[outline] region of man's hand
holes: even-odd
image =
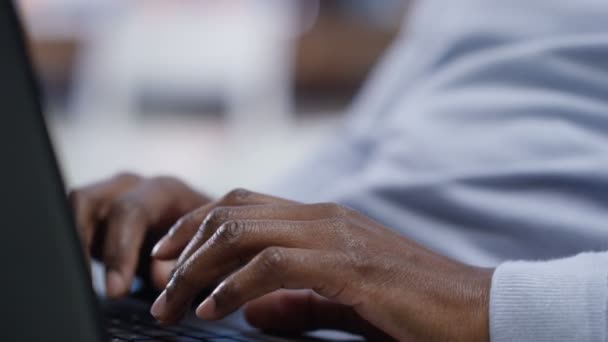
[[[155,257],[165,260],[179,258],[176,269],[168,285],[151,308],[151,313],[161,322],[169,324],[177,321],[200,290],[221,281],[214,291],[197,309],[197,315],[204,319],[220,319],[247,303],[246,315],[250,322],[259,327],[269,329],[305,330],[319,328],[338,328],[378,338],[383,332],[398,340],[441,340],[488,341],[488,296],[492,271],[461,264],[428,250],[354,211],[335,204],[321,204],[303,205],[276,198],[263,204],[235,207],[203,207],[180,221],[155,249]],[[305,292],[274,292],[280,289],[312,289],[316,294]],[[265,196],[239,190],[240,197],[261,198]]]
[[[71,191],[69,197],[75,214],[80,240],[86,256],[90,258],[91,254],[106,264],[106,291],[108,296],[115,297],[127,294],[138,264],[143,242],[148,233],[164,234],[167,228],[179,218],[194,209],[208,202],[207,198],[177,179],[166,177],[145,178],[132,174],[124,173],[109,179]],[[175,262],[161,263],[157,261],[151,267],[151,274],[157,285],[164,285]]]
[[[215,208],[248,205],[279,204],[293,204],[293,202],[265,195],[253,194],[243,190],[235,190],[214,201],[197,192],[179,180],[171,177],[159,177],[145,178],[131,173],[122,173],[112,178],[71,191],[69,196],[75,215],[81,243],[87,258],[92,255],[106,264],[106,292],[109,297],[119,297],[127,294],[138,264],[144,239],[150,234],[160,236],[166,233],[164,239],[175,243],[166,245],[174,249],[165,251],[174,254],[182,249],[192,237],[205,217]],[[152,258],[150,266],[150,275],[154,285],[159,289],[165,287],[176,260],[168,259],[164,261]],[[154,253],[163,252],[155,248]]]

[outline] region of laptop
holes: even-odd
[[[0,4],[0,186],[1,199],[0,271],[2,275],[0,305],[0,341],[180,341],[184,342],[201,341],[225,342],[230,341],[284,341],[286,338],[262,334],[252,329],[243,329],[244,324],[237,317],[219,322],[204,322],[189,314],[179,326],[160,327],[148,313],[151,302],[141,298],[132,298],[116,301],[99,301],[93,290],[65,193],[66,193],[45,125],[37,87],[25,48],[24,37],[13,2],[4,0]],[[298,337],[298,340],[314,340],[307,338]]]

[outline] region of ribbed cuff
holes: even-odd
[[[608,286],[608,253],[584,253],[570,258],[541,262],[528,262],[520,261],[503,263],[494,272],[490,297],[490,333],[492,342],[521,341],[606,341],[607,317],[606,313]]]

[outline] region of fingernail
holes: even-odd
[[[215,315],[216,303],[213,297],[209,296],[197,307],[196,311],[196,315],[201,318],[206,320],[210,320],[213,319],[214,315]]]
[[[151,252],[151,256],[154,257],[156,256],[161,249],[167,239],[167,235],[165,235],[156,243]]]
[[[109,270],[106,274],[106,294],[110,297],[116,297],[120,295],[124,292],[125,286],[125,282],[123,277],[118,271],[114,270]]]
[[[166,307],[166,290],[164,290],[155,301],[152,305],[150,311],[151,315],[155,317],[156,319],[160,319],[164,312]]]

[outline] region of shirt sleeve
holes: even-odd
[[[467,0],[458,3],[456,16],[452,11],[441,11],[446,2],[429,1],[410,32],[414,45],[402,44],[391,53],[388,71],[392,78],[379,77],[378,83],[391,90],[383,101],[375,102],[380,94],[375,94],[358,118],[370,116],[369,120],[355,120],[357,137],[346,136],[340,148],[329,147],[317,161],[307,165],[286,183],[308,195],[295,197],[307,202],[332,201],[348,205],[436,251],[465,262],[482,266],[494,266],[506,260],[547,260],[576,254],[583,251],[608,251],[607,209],[608,179],[608,67],[607,5],[605,1],[590,1],[583,4],[557,0],[495,2]],[[424,77],[413,77],[407,72],[409,56],[425,56]],[[439,12],[445,20],[432,19]],[[290,197],[292,191],[276,192]],[[466,23],[455,19],[467,15]],[[398,83],[402,74],[407,84]]]
[[[584,253],[573,257],[548,261],[512,261],[501,264],[495,271],[492,281],[490,300],[490,333],[492,342],[529,341],[539,342],[582,341],[606,341],[608,320],[606,311],[608,287],[608,252],[601,253]]]

